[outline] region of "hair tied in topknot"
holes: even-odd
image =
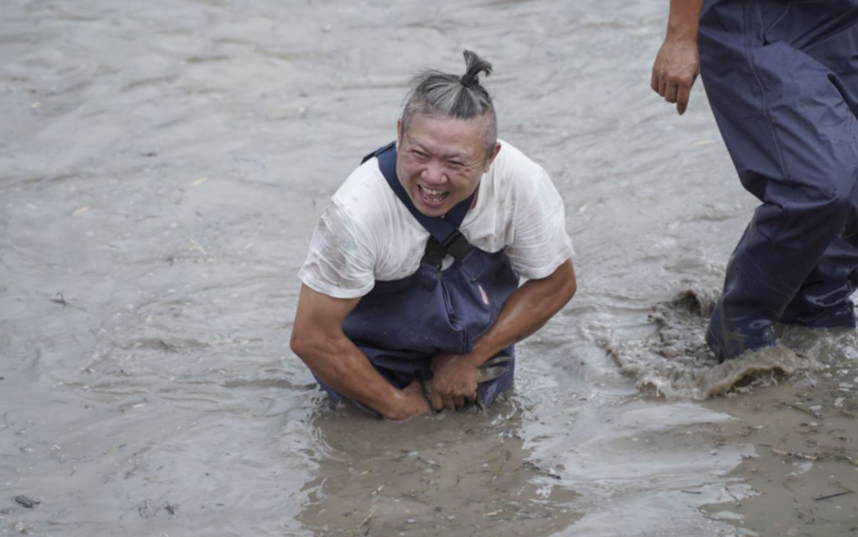
[[[478,77],[480,72],[485,72],[486,76],[490,75],[492,71],[492,64],[479,57],[476,53],[465,49],[463,53],[466,63],[466,73],[460,79],[460,83],[464,86],[469,88],[480,84]]]
[[[484,118],[484,139],[486,146],[486,158],[490,155],[496,145],[497,135],[497,118],[491,98],[486,88],[481,85],[478,77],[481,72],[491,73],[492,65],[470,51],[463,51],[466,62],[466,71],[463,76],[429,69],[419,72],[412,78],[410,91],[405,99],[400,120],[400,133],[406,133],[413,117],[419,113],[431,117],[452,118],[469,121],[478,118]]]

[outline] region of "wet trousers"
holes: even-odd
[[[743,186],[761,201],[728,264],[723,292],[710,321],[706,342],[722,360],[733,358],[745,351],[772,345],[771,327],[775,322],[792,323],[813,327],[855,327],[855,313],[850,296],[858,284],[858,68],[858,0],[708,0],[701,16],[698,40],[702,77],[713,112]]]

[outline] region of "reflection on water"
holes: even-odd
[[[744,440],[722,436],[730,416],[687,401],[666,401],[637,392],[635,379],[667,393],[673,363],[700,371],[712,362],[700,341],[700,320],[673,307],[652,311],[680,290],[718,287],[724,263],[755,202],[740,190],[700,88],[681,122],[649,91],[649,67],[665,26],[666,3],[655,0],[421,3],[234,0],[130,3],[83,0],[71,4],[8,0],[0,19],[0,309],[0,481],[9,495],[0,499],[0,532],[36,535],[335,535],[408,533],[412,535],[712,535],[736,529],[699,511],[701,505],[752,494],[740,478],[727,476],[749,450]],[[287,344],[298,292],[297,275],[312,228],[330,196],[366,152],[390,140],[409,74],[425,66],[459,70],[462,48],[472,48],[495,64],[487,85],[495,93],[502,136],[545,166],[565,200],[581,289],[571,305],[519,348],[518,378],[511,400],[484,414],[446,414],[395,424],[377,421],[346,407],[331,409]],[[845,384],[854,368],[833,366],[834,355],[853,362],[854,336],[786,334],[782,341],[823,364],[817,378]],[[16,494],[36,497],[42,504],[31,511],[11,501]],[[832,392],[831,404],[847,411],[854,402]],[[658,338],[671,329],[671,346]]]

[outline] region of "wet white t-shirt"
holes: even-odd
[[[358,298],[370,292],[376,281],[395,281],[416,273],[424,254],[429,234],[400,201],[379,170],[377,159],[370,159],[353,172],[332,198],[313,233],[307,258],[299,273],[299,278],[311,289],[335,298]],[[459,229],[472,246],[491,253],[505,249],[515,270],[526,279],[540,279],[548,276],[575,253],[565,227],[564,204],[546,172],[513,146],[501,141],[501,150],[480,182],[476,206],[469,210]]]

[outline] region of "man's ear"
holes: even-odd
[[[484,173],[487,173],[493,161],[498,154],[501,148],[501,144],[497,141],[492,151],[486,160],[484,167]]]
[[[397,119],[396,130],[396,143],[397,149],[400,147],[402,134],[401,129],[402,123],[401,119]]]

